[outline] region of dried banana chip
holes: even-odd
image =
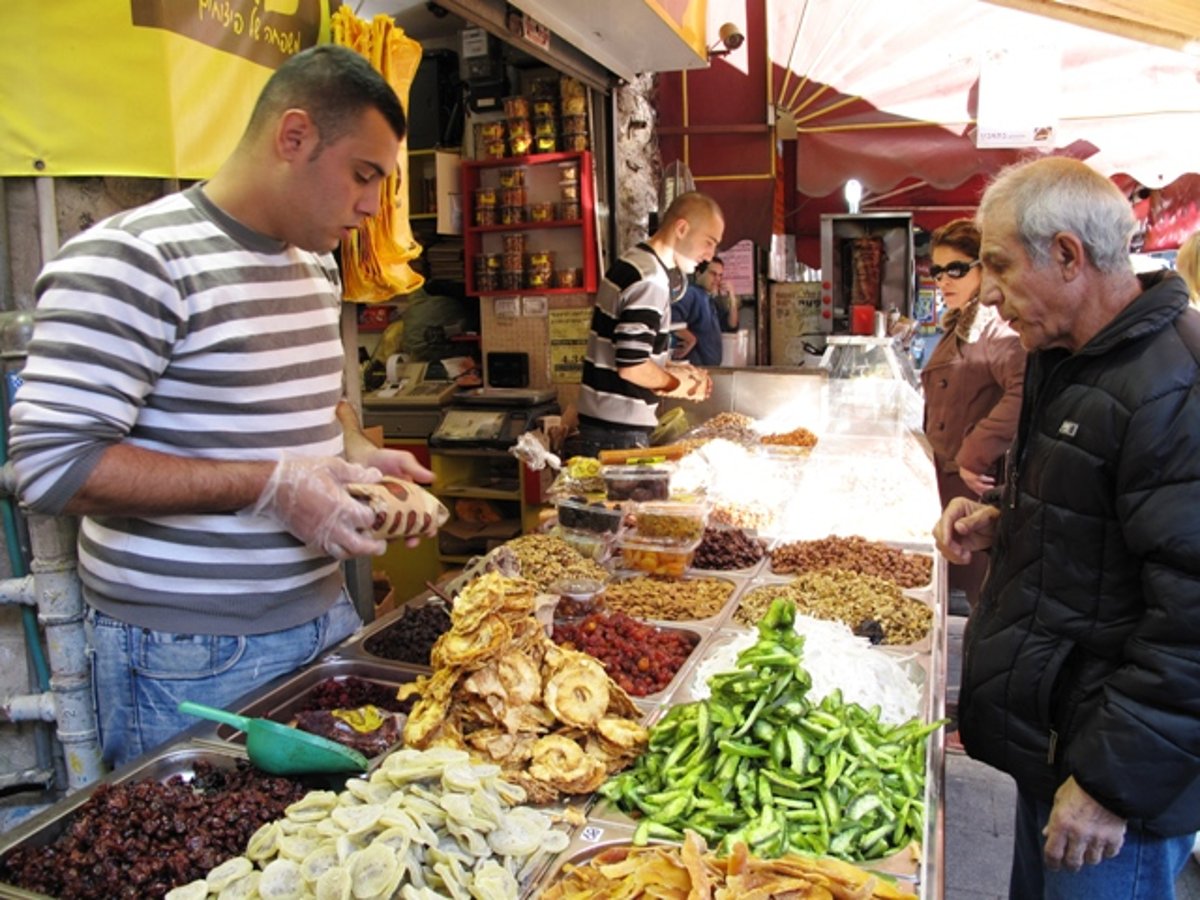
[[[412,832],[400,827],[390,827],[381,832],[374,838],[373,843],[391,848],[398,857],[406,854],[412,843],[413,839],[412,835],[415,831],[415,826]]]
[[[351,855],[346,862],[346,867],[350,872],[354,894],[359,897],[370,897],[384,891],[392,880],[399,865],[395,852],[391,848],[377,844],[373,844]]]
[[[257,829],[248,841],[245,854],[247,858],[255,862],[262,862],[267,861],[276,856],[279,838],[282,834],[282,830],[278,821],[267,823]]]
[[[302,861],[328,838],[323,837],[314,831],[307,834],[299,834],[285,835],[280,838],[278,844],[278,856],[298,863]]]
[[[471,857],[481,858],[490,856],[492,852],[491,848],[484,834],[477,830],[449,820],[446,825],[446,831],[457,840],[459,847],[465,850]]]
[[[303,860],[300,865],[301,873],[306,882],[313,884],[328,870],[338,866],[340,862],[335,840],[326,840],[311,851]]]
[[[456,868],[451,864],[444,862],[438,862],[433,865],[433,870],[436,876],[441,879],[442,885],[454,900],[472,900],[465,884],[465,875],[460,868]]]
[[[373,782],[359,778],[351,778],[346,783],[346,790],[360,801],[367,804],[381,804],[386,802],[394,792],[394,787],[385,779],[378,782]]]
[[[470,796],[464,793],[447,793],[441,799],[441,805],[446,811],[449,817],[446,823],[447,828],[453,824],[485,832],[495,827],[495,823],[479,817],[475,814]]]
[[[335,866],[325,871],[317,880],[314,890],[316,900],[351,900],[353,880],[349,870],[342,866]]]
[[[204,879],[200,879],[184,885],[179,886],[171,890],[164,896],[164,900],[206,900],[209,893],[208,882]]]
[[[381,804],[366,804],[357,806],[339,806],[332,811],[330,817],[350,835],[357,835],[368,831],[375,827],[385,809]]]
[[[306,892],[306,888],[299,864],[291,860],[279,858],[269,863],[262,871],[257,890],[262,900],[302,900]]]
[[[566,832],[556,829],[551,828],[542,836],[541,843],[541,849],[546,852],[553,854],[560,853],[568,847],[570,843],[570,837]]]
[[[238,856],[226,860],[210,870],[205,879],[208,889],[212,891],[220,891],[223,887],[253,871],[254,866],[250,859],[243,856]]]
[[[336,792],[325,790],[315,790],[309,792],[300,800],[292,804],[285,809],[285,816],[295,822],[316,821],[326,816],[337,805],[338,797]]]
[[[519,891],[519,885],[511,873],[494,861],[486,861],[476,870],[470,894],[477,900],[507,900],[518,895]]]
[[[217,893],[216,900],[256,900],[263,896],[258,889],[261,882],[262,873],[255,870],[228,884]]]

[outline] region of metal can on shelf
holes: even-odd
[[[575,152],[586,151],[589,147],[589,141],[586,133],[578,134],[565,134],[560,137],[560,145],[562,150]]]
[[[503,234],[501,238],[502,246],[505,254],[515,254],[519,256],[523,256],[526,245],[526,235],[522,232],[509,232]]]
[[[502,206],[500,209],[500,223],[506,225],[518,224],[523,223],[526,219],[524,206]]]
[[[508,119],[528,118],[530,114],[530,107],[529,100],[523,96],[517,95],[503,98],[503,104],[505,115]]]
[[[524,273],[519,270],[515,271],[502,271],[500,274],[500,290],[510,291],[521,290],[524,285]]]
[[[511,207],[524,206],[527,201],[527,192],[525,186],[512,186],[510,187],[502,187],[500,190],[501,201],[500,205],[506,207]]]
[[[502,189],[510,188],[525,187],[525,169],[522,167],[501,167],[498,171],[499,184]]]
[[[561,199],[565,201],[579,201],[579,182],[575,180],[565,181],[559,181]]]
[[[577,201],[564,201],[560,206],[560,210],[562,219],[568,221],[573,221],[581,219],[581,204]]]
[[[566,268],[557,270],[555,278],[555,286],[565,288],[572,288],[581,286],[582,282],[580,271],[578,268]]]
[[[558,164],[560,172],[560,180],[563,182],[577,182],[579,179],[579,164],[578,160],[569,160]]]
[[[530,220],[536,222],[543,222],[555,220],[555,204],[552,202],[539,202],[530,205]]]

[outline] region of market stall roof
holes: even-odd
[[[891,0],[813,1],[770,0],[769,53],[774,65],[774,104],[794,121],[798,146],[797,190],[808,196],[825,196],[855,177],[874,193],[886,192],[913,176],[939,189],[955,188],[976,174],[990,173],[1028,152],[1054,152],[1076,156],[1108,174],[1124,173],[1149,186],[1162,186],[1197,167],[1194,143],[1190,138],[1200,124],[1200,57],[977,0],[920,0],[899,17]],[[1023,102],[1057,111],[1050,141],[1030,151],[976,147],[982,71],[1004,54],[1017,63],[1060,58],[1060,64],[1046,67],[1047,82],[1029,85]]]

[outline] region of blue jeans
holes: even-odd
[[[227,706],[244,694],[310,662],[361,627],[361,619],[345,590],[326,614],[291,629],[259,635],[233,636],[169,633],[144,629],[112,618],[88,606],[86,622],[96,708],[104,761],[114,769],[174,737],[199,721],[196,717],[179,713],[176,706],[184,699],[218,707]]]
[[[1127,829],[1123,846],[1119,854],[1096,865],[1085,865],[1078,873],[1063,869],[1056,872],[1046,869],[1042,860],[1044,841],[1042,831],[1049,819],[1051,804],[1032,798],[1018,791],[1013,861],[1009,900],[1174,900],[1175,882],[1187,861],[1194,841],[1194,835],[1165,838],[1154,836],[1132,827]]]

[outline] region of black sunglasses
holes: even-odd
[[[980,264],[980,260],[975,260],[969,263],[962,261],[955,261],[950,263],[945,266],[932,265],[929,270],[929,275],[931,279],[936,281],[942,274],[946,274],[951,278],[956,280],[962,278],[967,275],[970,270]]]

